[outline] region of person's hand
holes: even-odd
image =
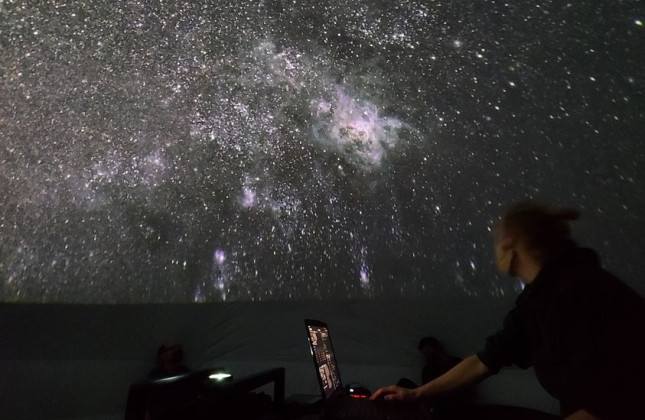
[[[394,385],[390,386],[384,387],[377,390],[371,395],[370,400],[376,400],[381,398],[387,401],[413,401],[419,398],[414,390]]]

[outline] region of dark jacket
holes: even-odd
[[[549,257],[537,277],[518,297],[514,309],[505,317],[503,329],[487,339],[486,346],[477,356],[495,374],[503,366],[516,365],[522,368],[534,367],[538,378],[543,387],[561,403],[562,414],[567,415],[582,408],[604,419],[626,419],[645,418],[645,370],[645,302],[643,298],[601,267],[595,253],[591,250],[577,247],[574,242],[565,242]]]

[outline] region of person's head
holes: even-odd
[[[555,209],[530,201],[516,204],[510,207],[495,226],[494,231],[495,253],[497,266],[501,272],[514,276],[520,276],[525,283],[531,282],[548,256],[567,239],[570,238],[570,222],[578,219],[579,214],[576,210],[562,209]]]
[[[425,337],[420,340],[418,345],[418,349],[425,359],[429,362],[435,361],[444,356],[445,354],[443,347],[439,341],[434,337]]]
[[[183,351],[180,345],[177,344],[167,345],[164,344],[159,347],[157,354],[157,361],[160,368],[167,372],[172,373],[176,372],[180,367],[182,363],[183,357]]]

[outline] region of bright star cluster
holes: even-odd
[[[494,273],[489,228],[507,204],[528,198],[581,209],[583,216],[575,233],[580,241],[597,249],[610,269],[641,291],[644,253],[645,115],[645,12],[638,1],[604,2],[401,1],[379,2],[356,0],[171,1],[7,0],[0,5],[0,302],[116,303],[417,297],[500,296],[519,292],[518,284]]]

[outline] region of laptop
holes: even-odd
[[[419,419],[430,420],[434,418],[430,408],[421,403],[401,403],[381,401],[370,401],[368,398],[370,394],[364,387],[343,386],[332,343],[330,332],[327,324],[321,321],[306,318],[305,322],[309,344],[314,363],[316,375],[320,386],[322,398],[325,402],[324,418],[328,419],[361,420],[412,420]]]

